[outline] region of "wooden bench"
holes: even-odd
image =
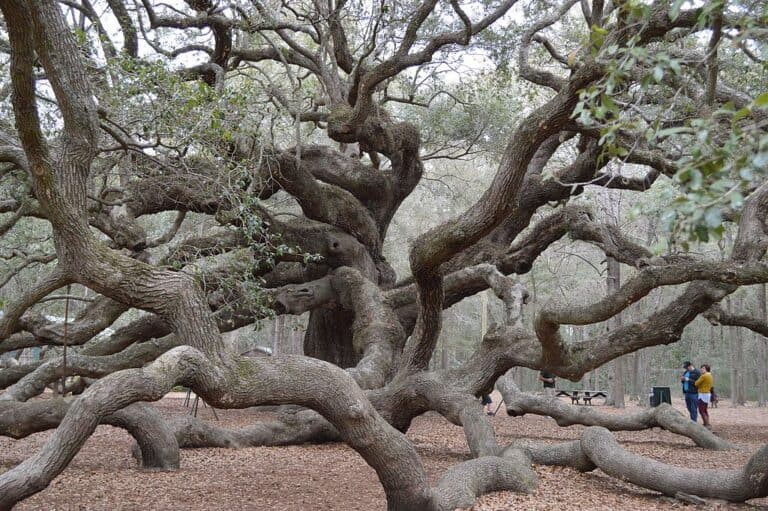
[[[607,391],[593,390],[570,390],[560,389],[556,391],[556,397],[561,397],[561,396],[570,398],[572,404],[580,404],[580,400],[583,400],[583,404],[591,406],[593,398],[600,397],[607,399]]]
[[[608,395],[607,391],[591,390],[584,390],[584,395],[583,400],[585,405],[587,404],[592,405],[591,400],[594,398],[601,397],[606,400]]]

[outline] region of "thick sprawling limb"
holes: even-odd
[[[584,430],[578,440],[560,444],[544,446],[521,441],[514,442],[503,455],[521,450],[528,454],[534,463],[561,466],[568,466],[581,471],[590,471],[598,468],[609,475],[671,496],[682,494],[740,502],[768,495],[768,468],[766,462],[768,446],[760,448],[740,470],[719,470],[696,468],[684,468],[667,464],[629,452],[619,445],[610,431],[602,427],[592,426]]]
[[[239,407],[273,403],[291,402],[317,409],[334,424],[343,439],[359,452],[377,471],[387,494],[390,507],[394,509],[427,509],[431,496],[421,464],[413,448],[403,435],[392,428],[378,415],[352,379],[341,370],[329,364],[300,357],[282,357],[259,359],[239,359],[228,374],[213,365],[197,350],[183,347],[170,351],[143,369],[122,371],[99,380],[74,402],[62,423],[41,451],[0,477],[0,509],[8,508],[23,498],[43,488],[64,469],[103,417],[139,400],[158,400],[178,382],[190,385],[211,404]],[[308,381],[330,383],[322,386],[307,386]]]
[[[334,274],[332,281],[334,288],[339,296],[341,304],[346,308],[354,311],[355,317],[352,327],[354,348],[364,356],[356,366],[348,370],[362,388],[376,388],[382,386],[391,374],[395,357],[399,355],[405,340],[405,334],[393,311],[383,303],[383,298],[380,289],[357,272],[350,269],[341,269]]]
[[[227,429],[191,416],[178,417],[169,421],[180,447],[222,447],[233,448],[263,446],[277,446],[299,444],[307,442],[318,443],[341,440],[338,431],[327,421],[314,411],[308,410],[286,411],[281,413],[279,421],[258,423],[238,429]]]
[[[160,355],[181,344],[177,337],[172,334],[161,339],[136,344],[117,354],[97,357],[75,354],[70,354],[65,367],[61,356],[42,364],[8,388],[0,396],[0,401],[25,401],[40,394],[48,384],[62,377],[73,376],[101,377],[123,369],[139,367],[155,359]]]
[[[765,337],[768,336],[768,324],[759,318],[744,314],[737,314],[731,313],[725,310],[719,305],[715,305],[702,315],[713,325],[734,326],[747,328]]]
[[[516,440],[502,452],[501,456],[505,457],[509,454],[516,455],[515,452],[520,449],[526,453],[534,464],[557,466],[567,466],[575,469],[581,472],[588,472],[594,470],[597,466],[583,453],[579,440],[554,444],[543,445],[527,440]]]
[[[531,468],[529,459],[519,449],[504,457],[488,456],[471,460],[453,467],[439,480],[436,487],[437,501],[435,509],[442,511],[447,511],[471,506],[478,497],[486,493],[505,490],[527,493],[534,491],[539,479]]]
[[[643,487],[656,490],[667,495],[674,496],[679,493],[741,502],[768,494],[768,446],[759,449],[742,469],[735,470],[689,469],[669,465],[631,453],[621,448],[607,428],[590,427],[583,432],[580,442],[582,450],[601,470],[610,475],[633,483]]]
[[[555,398],[549,398],[521,392],[509,377],[501,377],[497,383],[497,388],[502,394],[509,415],[520,416],[529,413],[552,417],[561,427],[577,424],[588,426],[601,426],[613,431],[624,430],[633,431],[659,427],[671,432],[688,437],[701,447],[718,450],[725,450],[735,448],[730,442],[720,438],[703,426],[692,421],[666,403],[631,414],[604,414],[594,408],[569,405]]]
[[[2,318],[0,318],[0,339],[5,339],[18,329],[18,321],[25,312],[40,299],[44,297],[48,294],[65,285],[72,282],[61,269],[55,268],[53,271],[41,279],[19,298],[4,308],[4,313]]]
[[[253,27],[230,20],[228,8],[169,18],[154,15],[148,1],[144,3],[153,26],[210,27],[216,43],[209,62],[183,73],[213,80],[219,94],[228,70],[245,58],[278,60],[305,68],[322,82],[333,106],[331,113],[313,112],[314,120],[327,120],[327,135],[341,143],[357,142],[375,165],[358,165],[343,152],[308,149],[277,153],[282,187],[293,194],[308,214],[342,230],[313,238],[325,251],[325,267],[310,277],[302,273],[295,281],[319,278],[332,268],[354,266],[360,273],[338,270],[325,281],[344,309],[345,342],[352,339],[363,362],[347,373],[315,361],[288,357],[253,362],[235,357],[224,345],[202,290],[190,275],[152,267],[108,249],[90,231],[86,210],[93,159],[100,150],[98,108],[72,34],[52,0],[1,0],[11,44],[16,123],[34,183],[35,193],[52,225],[59,263],[66,277],[124,304],[156,313],[166,331],[191,346],[166,353],[145,368],[106,375],[73,403],[61,426],[41,453],[0,477],[0,507],[39,489],[60,472],[100,420],[138,399],[158,399],[174,382],[189,384],[212,404],[230,408],[266,403],[295,403],[318,410],[334,429],[308,427],[304,437],[335,433],[359,451],[378,472],[392,509],[450,508],[468,504],[480,493],[498,488],[528,488],[528,456],[553,459],[573,454],[571,446],[558,451],[506,451],[503,457],[484,456],[498,453],[492,429],[473,396],[490,389],[496,377],[511,366],[547,367],[570,378],[623,353],[648,345],[674,341],[696,315],[734,290],[733,284],[696,283],[658,317],[578,345],[566,345],[555,330],[568,314],[551,314],[551,331],[537,337],[502,331],[486,338],[477,354],[460,370],[424,373],[434,350],[445,302],[441,271],[462,251],[505,228],[512,239],[527,226],[542,196],[568,198],[570,178],[549,186],[540,179],[543,166],[561,143],[560,131],[579,129],[571,114],[579,96],[602,72],[586,51],[568,78],[553,75],[559,92],[541,108],[533,110],[514,133],[490,190],[465,214],[420,238],[410,258],[418,288],[419,320],[403,357],[404,370],[390,380],[405,334],[377,288],[390,285],[392,269],[378,256],[386,228],[399,203],[414,188],[421,174],[420,136],[413,124],[392,122],[387,113],[372,104],[375,88],[405,68],[429,61],[439,48],[463,42],[503,14],[516,0],[506,0],[483,21],[473,24],[457,2],[449,2],[465,29],[420,40],[419,31],[439,3],[426,0],[414,10],[394,55],[366,61],[370,51],[356,63],[335,23],[334,52],[352,83],[344,84],[322,57],[301,47],[284,28],[272,28],[290,48],[287,52],[235,50],[234,64],[230,60],[232,27],[248,32]],[[455,468],[431,491],[413,449],[375,410],[380,407],[382,415],[404,430],[416,414],[433,408],[464,428],[472,454],[482,457]],[[125,200],[146,214],[159,207],[212,213],[230,206],[228,197],[210,197],[206,176],[192,187],[176,176],[166,178],[177,197],[142,200],[138,184]],[[36,113],[35,67],[41,65],[54,92],[63,122],[62,138],[48,147]],[[692,24],[699,12],[687,10],[671,21],[665,2],[648,9],[647,23],[637,26],[638,44],[660,38],[673,27]],[[557,177],[594,177],[600,149],[586,137],[580,141],[577,162]],[[296,440],[303,433],[297,429],[254,429],[219,440],[233,445],[255,439]],[[609,230],[586,230],[579,235],[601,245],[607,254],[639,258]],[[539,177],[538,199],[518,200],[528,173]],[[524,250],[515,268],[525,272],[544,244],[536,244],[535,249]],[[512,281],[482,270],[469,277],[487,279],[497,291]],[[733,261],[759,260],[764,250],[746,249],[740,243]],[[117,245],[138,249],[146,245],[146,235],[138,231]],[[619,31],[609,26],[606,42],[621,44],[627,35],[618,16]],[[298,30],[328,51],[323,29]],[[98,368],[83,366],[87,374],[102,374],[124,366],[108,365],[103,357]],[[119,231],[115,210],[102,220],[105,231]],[[56,377],[55,365],[41,367],[32,379]],[[27,398],[26,382],[9,390],[6,397]],[[381,184],[381,198],[366,196],[364,188]],[[216,436],[222,432],[191,429],[188,436]],[[315,173],[309,167],[324,157],[331,164]],[[391,167],[379,168],[378,152],[390,159]],[[609,175],[594,182],[610,187],[614,177]],[[270,183],[266,191],[252,190],[260,198],[275,191]],[[349,374],[362,386],[379,387],[365,395]],[[272,18],[267,8],[255,3],[263,18]],[[327,322],[326,334],[343,322]],[[553,227],[550,239],[558,239],[561,231]],[[564,15],[571,2],[566,0],[558,14]],[[598,27],[600,9],[593,6]],[[303,114],[294,109],[297,125]],[[382,58],[373,69],[365,65]],[[135,225],[130,214],[122,219]]]
[[[34,335],[34,340],[24,342],[21,338],[16,343],[13,336],[0,343],[0,352],[41,345],[81,345],[114,323],[116,319],[129,308],[125,305],[103,296],[96,299],[68,323],[66,341],[63,335],[63,323],[51,321],[40,314],[28,314],[19,319],[20,328]]]
[[[101,423],[116,426],[124,429],[134,437],[139,448],[138,459],[143,467],[154,468],[175,469],[179,468],[179,446],[174,436],[173,431],[155,408],[145,403],[135,403],[127,407],[104,417]],[[4,401],[0,403],[0,435],[20,439],[34,433],[56,428],[64,418],[72,403],[71,399],[66,400],[58,398],[20,403]]]

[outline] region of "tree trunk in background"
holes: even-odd
[[[611,364],[612,371],[611,392],[611,405],[617,408],[625,408],[624,369],[624,357],[617,357]],[[620,284],[620,263],[612,258],[608,257],[607,260],[608,269],[607,274],[607,293],[610,294],[618,291]],[[608,325],[610,330],[618,328],[622,325],[622,314],[620,313],[609,320]]]
[[[283,341],[284,327],[286,317],[283,315],[278,315],[274,320],[272,326],[272,332],[271,336],[272,346],[272,354],[277,355],[281,354],[283,349],[284,343]]]
[[[649,369],[649,361],[651,358],[653,353],[652,349],[644,349],[639,352],[639,379],[641,387],[640,404],[643,406],[649,406],[648,394],[651,389],[651,385]]]
[[[599,383],[600,382],[599,375],[600,368],[598,367],[588,373],[587,378],[588,385],[589,389],[600,390]],[[585,328],[584,335],[589,339],[592,335],[592,329],[589,327],[582,327]]]
[[[525,369],[521,367],[513,367],[513,378],[515,383],[519,388],[523,389],[524,379],[524,375]]]
[[[521,318],[526,325],[532,325],[537,312],[538,300],[536,281],[534,271],[528,272],[530,287],[528,290],[530,294],[530,299],[527,307],[522,308],[523,315]],[[519,367],[519,388],[529,391],[538,392],[542,390],[541,383],[538,379],[538,372]]]
[[[735,393],[737,405],[744,405],[746,402],[746,372],[744,352],[744,330],[741,328],[736,328],[734,356],[736,371],[736,391]]]
[[[730,382],[730,391],[731,407],[737,407],[737,402],[736,390],[737,388],[737,373],[735,361],[735,335],[736,327],[728,327],[728,342],[730,370],[729,372]],[[731,297],[726,298],[726,307],[728,312],[731,313],[733,309],[731,302]]]
[[[642,351],[637,351],[629,355],[630,379],[630,385],[631,399],[638,403],[642,403],[642,398],[645,393],[640,380],[641,372],[641,363]],[[641,320],[638,308],[635,307],[629,310],[631,315],[630,320],[633,321]]]
[[[575,343],[584,342],[584,327],[577,326],[573,327],[573,331],[572,342]],[[593,388],[589,385],[591,372],[587,372],[582,378],[581,382],[583,388],[588,389]]]
[[[768,339],[756,333],[757,355],[757,377],[758,399],[758,406],[765,407],[768,400],[768,350],[765,343],[768,342]],[[758,301],[758,315],[763,322],[768,321],[768,307],[766,303],[766,284],[756,286]]]
[[[449,363],[448,343],[446,339],[444,339],[441,345],[440,356],[440,368],[444,370],[448,369]]]
[[[730,372],[731,376],[731,406],[736,407],[745,403],[744,369],[744,348],[743,333],[741,327],[728,327],[730,339],[729,338],[730,358],[731,368]],[[741,300],[734,297],[734,300],[727,300],[728,311],[733,312],[734,308],[741,311]]]
[[[303,342],[305,334],[305,329],[303,326],[302,318],[299,316],[292,316],[291,320],[287,326],[287,330],[286,334],[288,341],[286,344],[290,354],[299,355],[303,355]]]
[[[631,355],[631,378],[630,376],[631,385],[632,399],[638,403],[642,402],[642,397],[644,393],[640,380],[641,364],[641,352],[637,351]]]

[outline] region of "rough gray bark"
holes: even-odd
[[[631,453],[620,447],[608,430],[598,427],[591,427],[585,430],[580,441],[582,451],[605,473],[670,496],[680,493],[701,497],[721,499],[737,502],[742,502],[766,493],[768,468],[766,464],[767,447],[763,447],[754,454],[743,468],[738,470],[686,469],[666,464]]]
[[[333,426],[312,411],[307,410],[296,412],[283,412],[280,422],[256,424],[236,430],[230,430],[191,416],[178,417],[168,422],[180,447],[212,447],[235,448],[263,446],[276,446],[300,444],[308,442],[319,443],[330,441],[338,441],[342,438]]]
[[[265,216],[289,240],[302,240],[304,249],[324,256],[321,264],[305,264],[289,255],[274,268],[252,270],[274,286],[297,285],[275,291],[275,306],[282,312],[311,310],[306,354],[335,361],[347,371],[320,360],[288,355],[248,359],[233,354],[221,340],[222,325],[212,314],[221,297],[186,272],[150,264],[145,248],[153,244],[136,220],[141,216],[171,210],[216,214],[224,222],[235,205],[222,189],[213,163],[196,165],[187,157],[166,175],[150,164],[147,179],[122,180],[125,202],[105,209],[102,198],[92,215],[88,194],[95,161],[101,150],[101,117],[110,115],[98,107],[84,58],[55,1],[3,0],[0,4],[9,36],[15,122],[25,159],[13,150],[15,163],[28,170],[40,212],[53,229],[58,269],[10,307],[0,326],[3,349],[29,307],[59,286],[76,281],[116,303],[153,313],[143,339],[170,336],[182,346],[156,352],[140,370],[128,354],[144,348],[125,332],[72,363],[68,371],[102,376],[71,404],[59,427],[40,451],[0,476],[0,510],[44,488],[71,460],[98,424],[137,401],[158,399],[176,384],[186,384],[213,406],[233,408],[267,404],[294,404],[314,410],[270,427],[259,425],[231,433],[189,419],[177,425],[182,443],[233,446],[338,437],[357,451],[377,472],[391,510],[444,509],[469,505],[479,494],[496,489],[530,490],[535,482],[529,460],[561,461],[586,468],[585,455],[597,466],[604,461],[586,451],[591,436],[585,436],[578,454],[571,446],[501,450],[476,398],[511,367],[548,368],[563,377],[577,378],[608,361],[646,346],[675,342],[687,324],[743,284],[768,281],[764,264],[766,193],[764,184],[747,200],[732,258],[719,266],[685,257],[657,259],[615,229],[598,226],[578,208],[555,214],[510,246],[541,205],[579,193],[585,181],[644,190],[661,171],[671,174],[670,166],[642,149],[628,157],[653,167],[653,177],[639,181],[598,173],[607,163],[590,129],[579,135],[578,157],[553,180],[541,178],[544,166],[563,142],[574,137],[573,111],[581,91],[603,76],[602,66],[586,51],[567,78],[533,68],[526,60],[535,35],[567,13],[571,0],[523,33],[520,60],[523,77],[556,91],[514,129],[489,189],[467,212],[419,237],[410,255],[414,284],[383,293],[395,284],[392,271],[380,252],[391,217],[422,177],[420,133],[415,126],[394,120],[377,102],[379,88],[406,69],[427,63],[443,48],[464,43],[504,15],[516,2],[506,0],[475,22],[454,3],[458,29],[429,36],[419,33],[439,3],[428,0],[413,8],[392,54],[378,59],[356,58],[345,39],[339,11],[320,13],[329,25],[315,34],[297,29],[324,50],[306,51],[289,35],[296,27],[271,27],[287,48],[232,48],[232,29],[251,30],[228,19],[228,10],[185,15],[156,13],[151,2],[142,3],[151,29],[209,28],[215,43],[208,63],[178,72],[181,79],[201,79],[219,93],[230,65],[268,60],[308,71],[321,82],[327,111],[301,112],[286,106],[296,121],[318,122],[335,143],[356,145],[372,161],[370,166],[340,150],[311,146],[269,151],[249,178],[261,184],[242,190],[264,199],[280,188],[294,197],[304,214],[294,223]],[[599,246],[608,256],[641,269],[637,276],[596,305],[540,311],[534,335],[519,326],[519,291],[505,273],[526,273],[542,250],[566,233]],[[462,368],[427,372],[442,325],[445,304],[489,286],[506,303],[505,324],[489,332]],[[430,487],[414,447],[402,433],[414,417],[431,409],[463,428],[474,459],[451,469],[435,487]],[[608,319],[658,286],[693,282],[669,307],[638,322],[577,343],[564,342],[559,333],[560,324],[588,324]],[[652,43],[677,27],[695,28],[699,10],[684,10],[672,21],[662,3],[651,6],[648,20],[635,31],[634,45]],[[41,67],[53,90],[63,125],[60,139],[48,144],[39,120],[34,83]],[[27,399],[40,390],[39,382],[60,375],[58,366],[41,364],[2,394],[8,399]],[[247,241],[238,236],[199,245],[205,253],[235,247]],[[610,25],[604,45],[624,44],[627,31]],[[248,159],[239,141],[230,142],[232,158]],[[92,233],[95,226],[111,239],[108,246]],[[130,36],[132,25],[120,18],[120,27]],[[189,253],[179,249],[173,256],[185,261]],[[323,57],[331,45],[336,62]],[[766,493],[758,486],[744,497]],[[130,37],[125,38],[126,50],[135,51]],[[175,155],[158,161],[172,166]],[[118,18],[126,14],[109,3]],[[134,141],[117,140],[123,149]],[[46,341],[56,345],[57,331]]]
[[[560,427],[578,424],[588,426],[600,426],[612,431],[634,431],[658,427],[689,438],[700,447],[716,450],[727,450],[736,448],[731,443],[717,436],[708,429],[692,421],[666,403],[631,414],[605,414],[592,407],[569,405],[555,398],[551,399],[522,392],[516,386],[508,376],[499,379],[497,387],[503,395],[508,415],[519,416],[529,413],[553,417]]]
[[[102,418],[102,423],[122,428],[134,437],[138,449],[136,456],[141,466],[148,468],[169,469],[178,469],[180,461],[179,446],[173,434],[173,430],[155,408],[145,403],[136,403]],[[59,398],[50,400],[18,403],[6,401],[0,402],[0,434],[17,439],[23,438],[31,434],[56,428],[64,418],[73,401]]]

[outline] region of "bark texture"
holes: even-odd
[[[157,144],[113,119],[113,103],[98,104],[99,89],[114,83],[75,38],[62,10],[71,6],[50,0],[1,0],[0,5],[8,38],[15,129],[0,148],[0,160],[28,173],[31,204],[2,203],[14,223],[25,213],[49,222],[56,255],[27,257],[23,265],[57,261],[54,269],[5,308],[0,323],[0,353],[33,346],[82,345],[79,351],[38,364],[0,369],[0,423],[8,435],[23,435],[41,427],[59,426],[39,452],[0,476],[0,509],[6,509],[47,486],[66,467],[99,423],[114,423],[133,431],[146,466],[177,467],[179,445],[236,447],[336,440],[347,442],[377,473],[391,510],[434,510],[468,506],[482,493],[498,490],[532,491],[537,481],[530,462],[595,468],[655,490],[741,500],[766,495],[764,449],[741,471],[709,471],[702,477],[624,452],[604,429],[588,428],[578,442],[560,446],[500,445],[477,399],[512,367],[546,368],[559,376],[574,379],[625,354],[678,340],[685,326],[743,285],[768,282],[768,266],[761,262],[767,246],[768,184],[759,184],[746,200],[732,254],[721,264],[684,255],[656,258],[612,226],[600,225],[584,207],[563,207],[531,227],[536,210],[552,201],[566,201],[589,185],[645,190],[657,176],[677,170],[664,154],[621,133],[619,143],[631,148],[625,160],[651,168],[643,180],[614,176],[595,133],[572,115],[583,94],[605,76],[603,56],[587,47],[574,52],[566,77],[530,64],[530,45],[569,12],[575,0],[550,8],[520,36],[519,65],[521,77],[552,91],[513,128],[490,187],[467,211],[419,236],[410,250],[411,278],[399,283],[381,252],[392,218],[423,177],[422,138],[416,125],[398,120],[386,110],[387,89],[406,69],[419,69],[453,46],[466,44],[505,15],[517,1],[500,1],[474,20],[456,3],[431,0],[372,13],[371,44],[349,44],[347,2],[306,4],[317,11],[299,15],[292,5],[276,12],[262,2],[220,8],[207,1],[188,2],[177,9],[145,1],[131,10],[117,0],[107,2],[124,36],[124,50],[141,70],[137,36],[169,60],[194,50],[210,60],[171,71],[182,81],[195,81],[218,98],[229,78],[265,61],[300,79],[297,93],[315,82],[322,97],[295,101],[271,83],[262,93],[294,119],[298,141],[305,121],[323,130],[339,149],[308,144],[282,148],[260,142],[259,135],[215,136],[178,149],[174,136],[157,135]],[[537,314],[534,333],[525,330],[520,319],[526,292],[509,273],[527,273],[543,250],[566,235],[593,244],[614,261],[636,267],[638,273],[597,302],[583,306],[546,307]],[[234,269],[244,282],[262,278],[277,314],[311,312],[303,356],[286,355],[242,358],[225,343],[220,333],[258,319],[244,304],[246,282],[224,286]],[[458,368],[428,371],[447,306],[488,287],[505,303],[504,323],[488,330],[470,358]],[[159,399],[177,383],[190,387],[209,404],[222,408],[291,404],[276,422],[230,431],[187,417],[167,426],[145,402]],[[431,488],[415,448],[404,435],[413,418],[432,409],[463,429],[473,458],[452,468]],[[605,26],[603,46],[626,49],[632,20],[632,45],[650,47],[678,28],[699,32],[702,9],[691,8],[669,17],[668,2],[649,3],[641,24],[621,8]],[[687,285],[665,309],[592,338],[568,343],[560,334],[561,325],[586,325],[610,319],[661,285]],[[59,288],[74,283],[99,294],[73,321],[59,325],[35,315],[31,308]],[[550,408],[561,420],[613,425],[661,424],[714,448],[717,438],[681,425],[667,408],[617,421]],[[74,375],[97,379],[70,401],[30,402],[52,381]],[[312,259],[284,249],[272,260],[257,260],[261,229],[244,229],[250,220],[281,235],[281,241],[321,257]],[[151,250],[176,238],[188,212],[210,216],[219,227],[170,245],[165,258],[157,262]],[[212,46],[163,49],[153,36],[176,30],[203,31]],[[45,79],[56,103],[55,139],[41,123],[38,81]],[[287,222],[260,203],[282,190],[295,199],[301,214]],[[162,212],[177,212],[166,232],[151,240],[139,219]],[[101,340],[93,337],[131,308],[149,313]],[[118,55],[97,14],[84,2],[80,13],[98,28],[104,55]],[[577,155],[545,179],[545,168],[565,144]],[[601,2],[594,2],[585,17],[589,27],[603,24]],[[706,93],[711,102],[724,92],[715,82]],[[261,47],[232,44],[240,40],[269,42]],[[378,37],[389,37],[385,53],[375,47]],[[380,31],[384,18],[400,24]],[[454,23],[433,24],[448,15]]]
[[[611,414],[601,413],[598,409],[586,406],[576,406],[567,404],[555,398],[549,398],[521,392],[509,376],[498,379],[497,387],[502,394],[509,415],[520,416],[529,413],[551,417],[561,426],[568,426],[576,424],[587,426],[599,426],[612,431],[634,431],[658,427],[689,438],[697,445],[706,449],[721,450],[735,449],[734,445],[718,436],[702,425],[695,423],[666,403],[631,414]]]

